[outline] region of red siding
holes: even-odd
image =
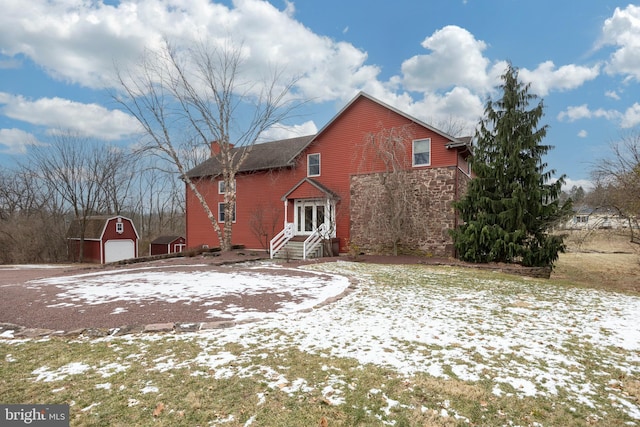
[[[84,262],[91,263],[102,263],[101,253],[100,250],[101,242],[89,240],[84,240],[84,247],[83,256]],[[73,261],[79,261],[80,255],[80,240],[68,240],[69,259]]]
[[[316,187],[307,182],[304,182],[297,188],[289,194],[288,199],[302,199],[323,198],[327,195]]]
[[[138,257],[138,236],[132,221],[124,217],[115,217],[105,221],[107,222],[102,232],[101,240],[85,240],[83,254],[84,262],[105,263],[105,245],[108,240],[131,240],[134,242],[135,256]],[[69,239],[68,244],[70,260],[79,260],[80,246],[80,240],[76,239]],[[116,224],[120,218],[123,225],[123,232],[119,234],[116,230]]]
[[[186,241],[184,237],[180,237],[167,244],[154,243],[150,244],[150,255],[158,255],[172,253],[180,252],[182,248],[180,245],[184,245]]]
[[[183,237],[181,237],[171,243],[170,247],[170,251],[173,253],[179,252],[183,250],[186,243],[186,239]]]
[[[102,241],[105,242],[108,240],[114,240],[127,239],[135,241],[137,240],[137,235],[134,227],[132,223],[129,219],[123,218],[121,216],[121,221],[123,225],[123,233],[117,233],[116,230],[117,218],[113,218],[109,220],[106,226],[102,236]]]
[[[249,248],[261,248],[260,242],[250,226],[252,217],[257,210],[276,211],[278,225],[276,233],[283,228],[284,202],[280,199],[305,177],[307,172],[306,163],[308,154],[321,153],[321,175],[311,178],[338,195],[340,199],[336,207],[337,236],[340,240],[340,251],[346,251],[349,239],[350,176],[354,174],[384,171],[384,165],[379,161],[363,160],[363,148],[366,135],[382,129],[410,125],[415,139],[431,138],[431,167],[457,166],[457,151],[445,148],[449,140],[427,128],[413,122],[407,118],[366,97],[359,97],[319,134],[311,145],[299,156],[296,168],[240,175],[236,177],[237,189],[236,222],[233,228],[233,244],[243,244]],[[218,239],[197,198],[187,188],[187,243],[190,248],[205,244],[211,247],[219,246]],[[213,212],[217,217],[218,203],[222,201],[223,196],[217,194],[217,181],[203,180],[197,186],[205,195]],[[324,197],[323,193],[306,182],[290,195],[288,199]],[[288,205],[289,221],[293,221],[293,203]],[[410,156],[411,148],[410,143],[406,150]]]

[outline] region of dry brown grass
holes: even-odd
[[[573,231],[564,239],[567,244],[567,252],[561,255],[552,274],[552,279],[564,280],[580,284],[588,287],[627,292],[640,293],[640,245],[630,242],[630,236],[628,232],[612,230],[600,230],[592,232]]]

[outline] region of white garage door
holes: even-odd
[[[135,257],[135,251],[134,242],[131,240],[110,240],[105,243],[105,262],[107,263]]]

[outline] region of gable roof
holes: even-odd
[[[299,137],[262,143],[253,145],[251,151],[237,172],[245,172],[290,167],[294,165],[294,161],[298,156],[311,142],[316,135],[310,135]],[[212,157],[187,172],[187,176],[191,178],[207,176],[214,176],[222,174],[222,166],[218,158]],[[232,149],[232,153],[240,153],[248,147],[237,147]]]
[[[468,145],[471,141],[471,137],[467,137],[457,138],[450,135],[392,106],[366,93],[361,91],[348,103],[320,130],[316,136],[320,135],[336,121],[342,114],[345,111],[358,100],[361,98],[365,98],[384,107],[385,108],[415,123],[420,126],[425,128],[451,141],[452,144],[460,144],[460,146]],[[447,148],[456,148],[456,145],[447,144]]]
[[[251,151],[237,172],[243,172],[256,171],[289,167],[293,166],[296,158],[320,135],[327,129],[352,105],[361,98],[365,98],[384,107],[409,120],[451,141],[445,147],[449,149],[456,148],[461,148],[471,151],[471,137],[456,138],[389,105],[363,92],[359,92],[356,96],[335,115],[317,134],[275,141],[256,144],[252,146]],[[190,178],[209,176],[216,176],[222,174],[222,166],[218,158],[212,157],[188,171],[186,175]],[[239,153],[249,147],[237,147],[232,149],[232,153]]]
[[[333,200],[339,200],[340,196],[325,186],[315,180],[311,178],[306,177],[301,180],[288,191],[281,199],[282,201],[286,201],[292,193],[305,184],[309,184],[317,190],[324,194],[328,199]]]
[[[160,236],[155,239],[151,242],[149,243],[154,244],[170,244],[177,240],[178,240],[184,237],[183,236],[173,235],[163,235],[165,236]]]

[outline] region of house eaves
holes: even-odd
[[[361,98],[365,98],[384,107],[385,108],[415,123],[420,126],[425,128],[449,140],[453,143],[459,142],[459,139],[452,136],[398,109],[366,93],[361,91],[347,104],[323,127],[317,133],[316,137],[322,134],[327,129],[352,105]]]
[[[315,135],[305,136],[255,144],[249,148],[250,152],[238,170],[237,173],[252,172],[274,169],[285,168],[294,166],[296,160],[312,141]],[[209,176],[218,176],[222,174],[222,165],[218,157],[213,156],[187,172],[187,177],[194,178]],[[237,156],[242,154],[242,150],[247,150],[249,147],[237,147],[231,150],[231,154]]]
[[[328,199],[333,200],[340,200],[340,196],[325,186],[315,180],[311,178],[306,177],[301,180],[288,191],[281,199],[282,201],[286,201],[293,192],[305,183],[307,183],[314,187],[318,190],[326,195]]]

